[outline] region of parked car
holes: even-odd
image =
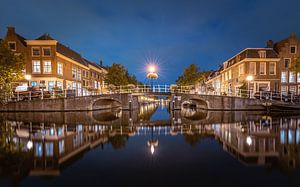
[[[25,86],[17,86],[14,92],[15,99],[22,100],[37,99],[46,98],[50,98],[51,96],[50,92],[48,91],[41,90],[40,88],[35,86],[31,87]]]

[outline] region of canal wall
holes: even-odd
[[[13,112],[17,111],[22,112],[28,112],[43,111],[47,112],[64,111],[88,111],[108,109],[115,108],[119,107],[124,110],[133,110],[138,108],[138,101],[137,97],[134,97],[130,94],[111,94],[109,95],[102,95],[81,97],[63,98],[48,99],[40,100],[22,101],[14,102],[10,102],[4,105],[0,105],[0,111],[4,112],[8,112],[12,111]]]

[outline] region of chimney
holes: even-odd
[[[7,28],[7,32],[10,34],[15,34],[15,28],[11,26],[8,26]]]
[[[273,48],[274,46],[274,44],[272,40],[268,40],[266,46],[268,48]]]
[[[103,61],[101,59],[100,61],[100,65],[102,68],[103,64]]]

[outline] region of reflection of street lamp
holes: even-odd
[[[248,75],[246,78],[247,82],[248,82],[248,86],[249,98],[251,97],[250,94],[250,83],[253,79],[253,76],[252,75]]]
[[[29,88],[31,77],[31,75],[27,75],[29,74],[25,75],[25,78],[28,82],[28,86]]]
[[[155,147],[159,146],[158,145],[158,140],[155,140],[153,137],[153,126],[151,126],[151,138],[147,143],[147,144],[150,148],[150,151],[152,155],[153,155],[155,151]]]

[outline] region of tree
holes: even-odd
[[[17,55],[10,50],[8,46],[6,41],[4,40],[5,41],[0,41],[0,100],[4,100],[5,96],[9,96],[12,92],[12,83],[17,81],[18,80],[22,79],[23,76],[22,71],[25,67],[25,60],[23,55]]]
[[[114,63],[111,67],[108,68],[108,72],[106,75],[105,80],[108,84],[112,84],[116,86],[122,85],[135,84],[135,85],[139,83],[134,75],[130,75],[128,71],[123,65]]]
[[[300,72],[300,57],[297,58],[291,62],[291,65],[289,69],[290,71],[299,72]]]
[[[179,76],[177,80],[176,81],[177,84],[181,86],[193,85],[199,82],[204,81],[205,77],[207,74],[208,73],[204,71],[200,71],[200,67],[199,69],[196,64],[191,64],[190,66],[184,69],[183,75]]]

